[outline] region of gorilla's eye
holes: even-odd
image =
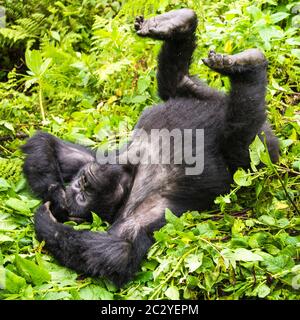
[[[84,206],[82,205],[86,205],[87,200],[85,194],[82,192],[76,195],[76,200],[78,204]]]

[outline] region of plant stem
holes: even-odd
[[[183,255],[178,262],[171,273],[169,275],[157,288],[154,293],[150,296],[149,300],[154,299],[154,297],[158,294],[160,290],[163,286],[165,284],[170,280],[180,266],[184,259],[190,254],[198,248],[196,247],[194,247]]]
[[[43,104],[43,100],[42,87],[40,82],[39,85],[39,103],[42,119],[43,123],[47,122],[46,121],[44,108]]]

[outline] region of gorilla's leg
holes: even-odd
[[[64,183],[70,181],[74,175],[76,175],[80,168],[87,163],[95,160],[94,154],[89,150],[81,146],[63,141],[47,133],[39,132],[28,140],[26,144],[21,147],[22,151],[26,154],[26,157],[23,169],[24,173],[33,192],[45,201],[51,201],[52,209],[56,216],[60,220],[65,220],[67,214],[65,200]]]
[[[38,240],[40,241],[44,240],[46,249],[50,251],[61,264],[71,268],[78,272],[93,276],[105,276],[112,280],[116,285],[120,286],[130,280],[138,269],[142,260],[153,241],[152,236],[153,230],[161,227],[164,223],[164,211],[166,207],[170,207],[170,205],[166,204],[166,200],[158,196],[144,201],[130,216],[118,219],[107,232],[95,232],[75,230],[71,227],[57,222],[49,210],[49,203],[42,205],[38,210],[35,216],[35,228]]]
[[[267,143],[272,160],[275,161],[278,159],[278,144],[276,139],[266,123],[265,96],[267,81],[267,60],[261,51],[257,49],[250,49],[237,54],[229,56],[218,54],[211,50],[208,57],[202,61],[212,69],[222,74],[230,77],[231,83],[231,90],[228,99],[228,108],[226,114],[224,136],[222,143],[223,152],[227,161],[229,167],[233,172],[239,167],[245,167],[249,166],[249,154],[248,149],[255,136],[264,130],[267,138]]]
[[[195,32],[197,25],[197,17],[193,10],[187,9],[181,9],[168,12],[146,20],[141,16],[137,17],[135,23],[135,28],[139,36],[144,37],[149,37],[155,39],[164,40],[158,59],[158,69],[157,76],[159,96],[164,100],[177,96],[193,96],[202,99],[210,97],[220,96],[217,92],[189,75],[189,69],[191,62],[193,53],[196,47],[195,38]]]

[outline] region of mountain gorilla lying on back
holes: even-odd
[[[144,111],[135,127],[149,133],[154,129],[181,130],[192,129],[194,139],[196,129],[204,129],[204,166],[201,174],[187,175],[188,163],[154,164],[133,163],[101,164],[97,160],[94,152],[79,145],[68,143],[46,133],[38,133],[23,146],[23,150],[27,155],[24,167],[25,174],[33,191],[46,203],[39,208],[35,216],[35,226],[37,238],[45,241],[45,247],[57,258],[60,263],[81,273],[93,276],[106,276],[120,286],[133,277],[153,240],[153,232],[165,224],[164,212],[167,207],[178,216],[188,210],[202,210],[211,206],[215,197],[229,191],[232,175],[238,167],[248,168],[249,164],[248,147],[256,135],[264,132],[269,152],[273,161],[278,160],[278,146],[266,120],[265,104],[266,76],[267,62],[263,54],[257,49],[250,49],[235,55],[227,56],[210,51],[208,57],[202,61],[213,70],[229,77],[231,82],[231,89],[228,96],[209,87],[189,75],[189,68],[195,46],[195,30],[198,22],[195,13],[187,8],[163,14],[147,20],[137,16],[135,23],[135,28],[138,35],[164,41],[158,60],[158,71],[157,75],[159,95],[165,102]],[[60,222],[70,219],[90,219],[91,210],[113,224],[107,232],[78,231]],[[132,153],[145,154],[150,146],[145,143],[138,143],[139,137],[134,135],[125,151],[119,150],[118,160],[124,159]]]

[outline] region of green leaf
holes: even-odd
[[[267,240],[268,238],[268,234],[265,232],[256,232],[252,234],[249,239],[248,242],[251,248],[257,248],[262,247]]]
[[[33,74],[34,75],[38,77],[40,76],[40,68],[43,63],[41,52],[37,50],[32,50],[32,51],[28,49],[27,51],[26,49],[25,58],[26,64],[27,66]]]
[[[233,177],[236,184],[240,186],[246,186],[246,187],[251,185],[252,183],[252,177],[243,170],[245,169],[239,168],[235,173]]]
[[[10,187],[10,185],[5,179],[1,178],[0,179],[0,191],[7,191]]]
[[[0,233],[0,243],[9,242],[11,242],[16,241],[11,237],[2,233]]]
[[[270,294],[271,290],[266,284],[260,284],[255,288],[254,293],[255,294],[260,298],[264,298],[268,295]]]
[[[272,226],[276,224],[276,220],[272,217],[268,215],[262,215],[262,216],[258,218],[258,220],[265,224],[270,225]]]
[[[10,208],[22,214],[26,215],[30,215],[31,213],[30,207],[29,207],[27,203],[16,198],[11,198],[7,200],[5,204]]]
[[[216,227],[212,221],[206,221],[208,222],[203,222],[197,225],[197,230],[199,231],[199,235],[204,236],[208,238],[213,238],[217,235],[218,231]]]
[[[7,121],[2,121],[4,120],[0,121],[0,125],[2,125],[9,130],[13,132],[15,131],[12,123]]]
[[[289,13],[285,12],[278,12],[276,13],[271,15],[270,18],[272,23],[275,24],[278,22],[283,20],[289,16]]]
[[[102,220],[101,219],[98,215],[93,212],[92,213],[92,225],[91,227],[96,229],[100,228],[102,224]]]
[[[47,70],[52,62],[52,59],[51,58],[47,58],[42,64],[40,67],[40,76],[42,76]]]
[[[151,79],[148,77],[141,76],[138,81],[137,86],[139,95],[140,94],[141,94],[146,91],[150,84]]]
[[[254,253],[249,250],[243,248],[239,248],[234,251],[234,259],[237,261],[243,261],[247,262],[254,261],[261,261],[264,259],[259,255]]]
[[[53,39],[57,40],[59,43],[61,39],[60,36],[60,34],[56,31],[52,31],[50,32],[52,37],[53,37]]]
[[[203,253],[202,251],[201,253],[197,255],[198,254],[191,254],[186,257],[185,261],[185,265],[189,270],[190,273],[194,272],[196,270],[202,265]]]
[[[6,290],[12,293],[19,293],[21,289],[25,287],[26,283],[25,279],[17,275],[11,271],[1,266],[0,267],[0,289]]]
[[[297,171],[300,172],[300,160],[296,160],[298,161],[294,161],[292,164],[292,168]]]
[[[20,256],[16,255],[15,260],[16,265],[20,273],[30,281],[31,281],[36,285],[40,285],[51,280],[51,276],[48,271],[44,268],[34,263],[33,261],[22,258]]]
[[[240,219],[236,219],[234,222],[233,226],[232,227],[232,234],[234,235],[239,234],[245,229],[245,225],[243,221]]]
[[[113,294],[109,292],[104,288],[91,284],[84,288],[79,291],[79,296],[80,294],[81,299],[86,300],[112,300],[114,296]]]
[[[291,269],[295,264],[293,260],[290,256],[285,255],[281,255],[279,256],[266,258],[264,262],[266,266],[268,271],[274,274]]]
[[[177,288],[173,286],[170,286],[165,292],[165,294],[169,299],[174,300],[179,300],[179,292]]]
[[[70,293],[65,291],[61,291],[63,292],[47,292],[43,298],[45,300],[60,300],[69,299],[70,297]]]
[[[172,213],[170,209],[167,208],[165,211],[165,216],[166,220],[168,223],[172,223],[172,224],[177,222],[179,218]]]
[[[149,97],[145,94],[146,95],[137,95],[135,96],[131,99],[130,100],[131,103],[136,104],[144,103],[148,98]]]
[[[292,49],[291,52],[291,54],[298,58],[299,60],[300,58],[300,49]]]
[[[183,229],[184,226],[182,220],[180,219],[175,215],[167,208],[165,211],[165,217],[167,222],[173,225],[175,229],[179,231]]]
[[[251,165],[252,169],[260,163],[260,159],[262,152],[266,151],[265,150],[265,147],[261,140],[257,135],[254,140],[251,144],[249,148],[250,153]]]

